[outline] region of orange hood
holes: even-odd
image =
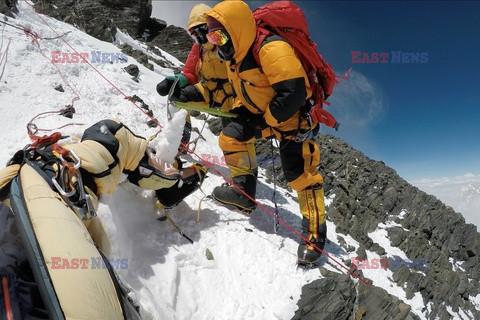
[[[238,62],[243,60],[256,37],[256,24],[251,11],[247,4],[242,1],[223,1],[214,6],[214,8],[206,14],[212,17],[219,21],[225,28],[232,40],[235,51],[233,58]]]

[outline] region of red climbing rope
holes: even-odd
[[[0,60],[0,65],[1,67],[2,63],[6,56],[8,52],[10,43],[11,41],[11,39],[10,39],[2,56]]]
[[[368,286],[372,286],[369,282],[358,275],[342,263],[337,260],[330,255],[326,252],[310,241],[286,222],[282,219],[277,216],[262,204],[248,194],[229,179],[215,168],[216,165],[208,161],[202,160],[203,165],[204,164],[220,176],[227,182],[232,186],[239,191],[245,196],[252,201],[264,211],[275,219],[293,233],[299,237],[311,246],[315,248],[319,252],[338,265],[342,268],[346,270],[353,276]],[[191,149],[187,151],[195,155],[199,159],[203,159]]]
[[[80,55],[80,53],[67,42],[64,37],[60,34],[48,24],[46,20],[38,13],[38,9],[36,8],[26,0],[23,1],[32,8],[32,9],[43,22],[46,26],[50,28],[57,36],[60,39],[72,50],[80,56],[84,60],[81,62],[85,62],[107,82],[130,102],[139,110],[151,119],[160,129],[160,132],[163,127],[157,120],[146,111],[135,103],[135,102],[120,89],[114,84],[96,68],[88,61]]]

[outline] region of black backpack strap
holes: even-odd
[[[27,252],[31,265],[32,271],[35,277],[40,282],[37,282],[39,292],[44,299],[45,307],[51,319],[57,319],[61,320],[65,319],[59,302],[57,298],[55,290],[52,284],[49,280],[49,275],[47,267],[44,263],[37,263],[43,261],[45,261],[37,239],[36,238],[31,222],[28,217],[28,214],[25,202],[24,202],[22,186],[18,175],[12,182],[10,198],[13,212],[14,212],[17,225],[21,225],[23,227],[18,229],[23,240],[25,251]]]
[[[28,259],[13,212],[8,206],[0,202],[0,247],[9,249],[7,250],[0,250],[0,319],[4,319],[6,307],[6,305],[10,305],[10,311],[14,319],[48,319],[48,315],[43,301],[40,295],[37,283],[35,281]]]

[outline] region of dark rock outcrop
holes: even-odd
[[[383,289],[373,286],[368,286],[362,283],[354,284],[352,278],[347,275],[332,272],[322,268],[321,273],[325,277],[304,286],[302,292],[302,296],[298,304],[299,308],[292,320],[324,320],[336,319],[375,320],[380,319],[413,320],[420,318],[411,312],[410,306],[404,303],[396,297],[391,295]]]
[[[163,30],[158,36],[151,40],[151,44],[159,47],[163,50],[171,54],[179,59],[180,61],[185,62],[188,55],[189,51],[192,46],[194,41],[185,29],[171,25]]]
[[[465,313],[470,313],[476,318],[480,318],[480,314],[471,301],[470,297],[480,294],[480,235],[474,226],[466,223],[461,214],[455,212],[436,198],[421,191],[404,180],[392,169],[387,167],[383,162],[372,160],[340,139],[329,135],[321,135],[317,138],[322,154],[320,169],[324,177],[325,196],[333,198],[333,202],[327,209],[327,218],[335,224],[337,232],[350,235],[360,243],[359,257],[366,258],[366,250],[385,254],[385,249],[368,237],[368,233],[377,229],[379,223],[394,222],[402,226],[393,225],[386,228],[391,245],[402,249],[409,259],[427,259],[428,267],[421,272],[411,269],[403,269],[393,270],[393,281],[406,292],[406,298],[411,299],[416,292],[420,293],[425,305],[431,303],[431,311],[428,318],[448,319],[452,317],[445,306],[451,307],[454,312],[458,312],[460,307]],[[365,309],[365,319],[380,319],[386,317],[366,317],[376,311],[378,306],[366,304]],[[389,296],[378,294],[375,300],[380,305],[391,303]],[[306,303],[303,298],[299,302],[299,313]],[[351,313],[352,320],[358,315]],[[307,287],[303,291],[307,297]],[[393,316],[387,318],[398,319]],[[343,246],[345,251],[349,250]]]
[[[10,17],[14,17],[14,13],[15,15],[18,11],[16,7],[17,3],[17,0],[6,0],[4,1],[0,1],[0,13]]]
[[[35,5],[42,13],[71,24],[92,36],[104,41],[113,42],[116,36],[117,28],[128,34],[133,38],[147,43],[152,51],[158,46],[184,62],[193,43],[193,39],[189,35],[185,29],[173,26],[167,26],[165,21],[151,17],[152,9],[151,0],[130,1],[126,0],[86,0],[82,1],[64,0],[37,0]],[[168,64],[167,62],[163,61],[159,65]]]
[[[135,78],[138,77],[138,76],[140,72],[138,66],[133,64],[131,64],[124,68],[125,71],[133,77]]]
[[[356,294],[354,285],[352,285],[352,281],[348,275],[338,274],[331,272],[324,272],[325,277],[304,286],[301,299],[298,303],[299,308],[292,320],[297,320],[302,319],[306,320],[337,319],[348,319],[354,310],[354,304],[356,300]]]
[[[116,27],[128,33],[134,38],[139,38],[143,36],[148,27],[157,29],[151,30],[147,30],[147,33],[158,34],[162,28],[166,28],[166,23],[158,20],[154,20],[150,17],[152,9],[151,1],[147,0],[134,1],[122,0],[92,0],[76,1],[68,0],[64,1],[56,0],[39,0],[35,2],[35,6],[43,13],[76,26],[76,27],[101,40],[111,42],[115,39]]]

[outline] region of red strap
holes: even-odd
[[[351,68],[349,68],[343,76],[337,75],[334,76],[339,79],[345,80],[349,78],[349,74],[352,70],[352,66]],[[340,83],[339,81],[338,83]]]
[[[2,284],[4,295],[5,309],[6,315],[6,319],[9,320],[14,320],[13,315],[8,288],[8,281],[6,277],[3,277],[2,280]]]
[[[68,157],[69,153],[69,151],[65,149],[56,143],[54,143],[51,149],[55,151],[63,157],[65,158]]]
[[[312,121],[315,122],[322,123],[330,127],[337,129],[339,125],[333,116],[328,112],[324,109],[315,105],[314,105],[310,114],[312,118]]]
[[[62,136],[60,132],[55,132],[49,136],[45,135],[41,136],[37,136],[33,134],[29,131],[29,135],[31,139],[32,140],[33,140],[32,146],[35,147],[42,145],[48,145],[53,144],[57,142],[61,139]]]
[[[255,60],[260,68],[261,68],[260,58],[259,56],[259,52],[261,48],[263,43],[268,36],[273,35],[273,33],[261,27],[257,27],[257,32],[254,44],[253,43],[252,52],[255,59]]]
[[[62,165],[68,170],[69,174],[74,174],[76,169],[72,166],[70,165],[66,159],[69,155],[69,150],[66,149],[56,143],[55,142],[52,146],[52,150],[56,152],[60,155],[62,156]]]

